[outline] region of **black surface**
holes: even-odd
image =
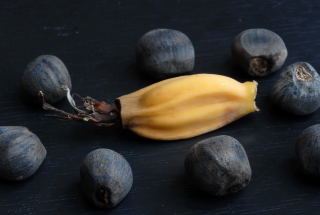
[[[136,41],[146,32],[152,29],[161,27],[177,29],[187,34],[194,43],[196,55],[195,73],[215,73],[228,75],[242,81],[251,79],[230,64],[230,47],[233,37],[241,31],[248,28],[261,27],[267,28],[280,34],[286,43],[289,54],[286,65],[298,61],[307,61],[320,70],[320,36],[320,2],[316,0],[308,1],[271,0],[267,1],[240,0],[218,1],[204,0],[190,1],[175,0],[149,1],[101,1],[80,1],[0,0],[0,74],[0,125],[24,125],[37,134],[47,148],[48,154],[46,161],[34,177],[22,183],[0,182],[0,214],[69,214],[217,214],[221,215],[228,214],[246,215],[251,214],[319,214],[320,204],[320,183],[300,175],[295,165],[294,146],[294,139],[302,129],[319,121],[320,117],[319,111],[313,115],[301,117],[292,116],[277,110],[270,103],[267,96],[272,85],[278,74],[259,80],[259,89],[257,103],[262,112],[252,114],[217,131],[188,140],[163,143],[141,138],[129,132],[114,128],[99,128],[89,125],[57,121],[45,117],[44,112],[28,104],[19,91],[19,80],[27,63],[35,57],[42,54],[54,54],[63,59],[71,74],[74,92],[108,100],[141,88],[153,82],[143,77],[136,69],[134,51]],[[183,164],[185,155],[192,144],[207,137],[221,134],[230,135],[238,139],[247,151],[253,172],[252,182],[244,191],[232,196],[216,199],[205,195],[192,189],[185,176]],[[96,210],[86,203],[79,191],[79,165],[88,152],[99,147],[111,148],[124,155],[132,166],[134,177],[134,185],[129,195],[117,208],[107,211]]]

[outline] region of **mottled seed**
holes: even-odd
[[[26,127],[18,126],[0,126],[0,178],[7,180],[18,181],[26,179],[34,174],[38,169],[44,160],[46,156],[46,150],[37,136],[33,133],[29,131]]]
[[[179,31],[168,29],[156,29],[150,31],[143,35],[139,41],[138,41],[136,50],[138,62],[142,69],[148,74],[152,77],[159,79],[163,79],[188,73],[192,71],[194,66],[195,57],[194,48],[189,38],[183,33]]]
[[[269,30],[265,29],[249,29],[242,32],[238,35],[235,38],[232,45],[232,52],[235,59],[242,68],[247,71],[249,75],[262,77],[267,75],[280,69],[284,63],[286,59],[288,54],[286,46],[281,37],[277,34]]]
[[[285,68],[281,73],[279,78],[274,85],[271,90],[271,98],[275,104],[279,105],[282,109],[294,114],[299,115],[304,115],[312,113],[316,111],[320,106],[320,79],[319,75],[315,69],[308,63],[304,62],[297,62]]]
[[[251,179],[251,168],[245,151],[241,144],[237,140],[232,137],[224,135],[221,135],[204,140],[194,145],[186,157],[185,164],[186,171],[196,186],[212,195],[221,196],[240,191],[248,185]]]
[[[132,187],[133,179],[131,167],[124,157],[116,152],[109,149],[97,149],[89,153],[85,158],[80,168],[81,184],[84,193],[88,200],[92,202],[96,207],[103,208],[110,208],[114,207],[120,203],[126,196]]]
[[[39,92],[42,91],[46,100],[50,103],[54,103],[59,101],[66,97],[66,90],[63,88],[66,87],[71,90],[71,79],[68,71],[65,65],[60,59],[55,56],[49,55],[41,55],[28,64],[22,78],[22,84],[24,88],[31,96],[35,97],[39,96]]]
[[[298,160],[299,163],[304,173],[318,177],[320,176],[320,124],[316,124],[316,125],[311,126],[302,131],[300,135],[298,137],[296,143],[296,153]]]

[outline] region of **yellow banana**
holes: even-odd
[[[194,75],[187,75],[169,79],[156,83],[132,93],[122,96],[117,99],[117,105],[111,105],[105,102],[96,100],[90,97],[82,98],[84,103],[81,107],[76,106],[69,89],[67,97],[70,103],[78,113],[76,114],[71,114],[53,107],[44,101],[43,106],[44,109],[58,112],[64,116],[58,118],[72,119],[92,122],[99,125],[108,126],[112,125],[120,120],[123,127],[127,128],[139,135],[148,138],[159,140],[173,140],[189,138],[211,131],[215,130],[245,115],[258,110],[255,104],[255,99],[257,91],[257,84],[255,81],[242,83],[226,76],[211,74],[198,74]]]
[[[168,79],[154,84],[127,95],[122,96],[118,98],[121,107],[120,114],[123,126],[143,137],[160,140],[173,140],[189,138],[211,131],[215,130],[245,115],[258,110],[255,104],[255,99],[257,91],[257,85],[256,81],[241,83],[233,79],[225,76],[212,74],[197,74],[195,75],[189,75]]]

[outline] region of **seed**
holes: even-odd
[[[131,168],[129,164],[124,157],[116,152],[109,149],[102,149],[97,149],[89,153],[85,158],[80,168],[81,186],[85,195],[96,207],[103,208],[110,208],[114,207],[120,203],[126,196],[132,187],[133,179]]]
[[[315,176],[319,177],[320,175],[320,124],[316,124],[316,125],[311,126],[302,131],[298,138],[296,142],[296,152],[298,160],[299,163],[304,173]]]
[[[24,88],[32,97],[37,97],[41,91],[44,95],[46,100],[50,103],[54,103],[59,101],[66,97],[66,88],[71,89],[71,79],[68,71],[65,65],[60,59],[55,56],[49,55],[41,55],[28,64],[22,78],[22,84]]]
[[[204,140],[194,145],[191,149],[185,160],[185,165],[186,171],[193,181],[196,186],[212,195],[221,196],[240,191],[249,184],[251,177],[251,168],[245,151],[240,142],[232,137],[224,135],[221,135]]]
[[[248,75],[262,77],[267,75],[280,69],[284,63],[287,57],[287,49],[281,37],[277,34],[269,30],[265,29],[249,29],[242,32],[238,35],[235,38],[232,45],[232,52],[235,59],[242,68],[250,74]]]
[[[183,33],[179,31],[168,29],[156,29],[148,32],[142,36],[138,42],[136,50],[138,62],[143,70],[152,77],[159,79],[164,79],[170,77],[176,76],[191,72],[193,70],[195,58],[194,48],[189,38]]]
[[[279,78],[276,82],[272,88],[271,93],[271,99],[284,110],[297,115],[304,115],[312,113],[316,111],[320,106],[320,79],[319,75],[315,69],[308,63],[304,62],[297,62],[285,68],[281,73]]]
[[[38,169],[44,160],[46,156],[46,150],[37,136],[33,133],[29,131],[26,127],[18,126],[0,126],[0,178],[13,181],[18,181],[26,179],[34,174]]]

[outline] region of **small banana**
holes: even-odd
[[[210,74],[197,74],[168,79],[157,83],[127,95],[122,96],[118,98],[121,107],[120,112],[123,125],[141,136],[153,139],[164,140],[172,140],[190,138],[219,128],[247,114],[258,110],[254,102],[257,90],[257,82],[252,82],[240,83],[231,78],[225,76]]]
[[[129,94],[120,97],[116,99],[116,105],[112,105],[98,101],[89,97],[83,98],[85,110],[80,112],[76,115],[59,111],[70,119],[74,119],[94,122],[100,125],[110,125],[114,123],[116,119],[120,119],[123,127],[127,128],[139,135],[147,138],[159,140],[174,140],[190,138],[196,136],[215,130],[252,112],[258,111],[255,101],[257,90],[257,81],[241,83],[229,77],[213,74],[196,74],[182,76],[161,81]],[[53,110],[53,107],[44,102],[44,109]]]

